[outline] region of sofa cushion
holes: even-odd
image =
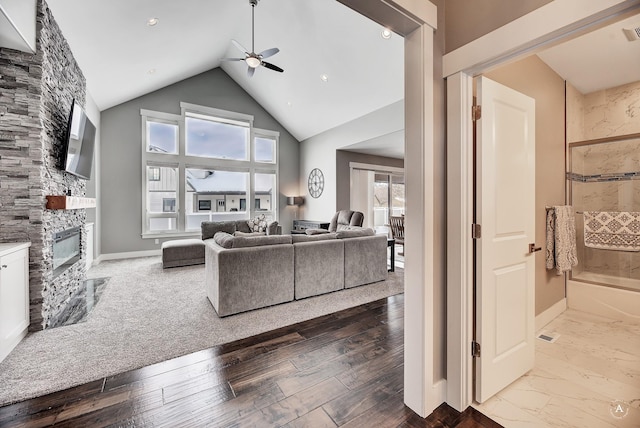
[[[287,244],[291,244],[292,240],[290,235],[272,235],[270,236],[255,236],[247,237],[241,236],[233,237],[233,243],[232,248],[240,248],[270,245]]]
[[[254,232],[262,232],[266,231],[267,227],[267,223],[266,218],[264,214],[261,214],[247,221],[250,230]]]
[[[330,233],[330,231],[326,229],[318,228],[309,228],[305,230],[305,233],[308,235],[314,235],[325,234]]]
[[[248,223],[246,220],[238,220],[232,223],[235,223],[235,231],[241,231],[239,232],[249,233],[254,232],[249,228]]]
[[[233,248],[234,238],[234,236],[226,232],[220,231],[216,233],[215,234],[213,238],[216,243],[220,246],[224,248]]]
[[[249,232],[235,231],[233,234],[234,237],[241,236],[246,236],[244,237],[251,236],[265,236],[265,232]]]
[[[233,234],[236,230],[236,226],[234,222],[212,222],[206,221],[201,223],[201,228],[202,240],[213,238],[217,232],[225,232],[229,234]]]
[[[371,236],[375,235],[374,229],[369,228],[352,228],[354,229],[341,230],[336,233],[338,239],[353,238],[358,237]]]
[[[291,235],[292,241],[293,243],[306,242],[320,241],[327,240],[336,239],[336,233],[326,233],[322,234],[317,234],[313,235],[299,234]]]

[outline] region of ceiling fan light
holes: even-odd
[[[250,56],[245,59],[245,60],[248,66],[252,68],[256,68],[261,65],[261,61],[260,59],[255,57]]]

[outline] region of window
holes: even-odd
[[[143,237],[152,238],[167,234],[180,235],[190,235],[200,231],[202,221],[216,221],[249,219],[259,212],[271,220],[277,220],[277,182],[278,160],[277,152],[279,133],[271,131],[253,128],[253,116],[184,103],[181,103],[182,115],[141,110],[143,125],[142,157],[143,177]],[[253,204],[246,203],[253,200]]]
[[[161,122],[157,120],[150,120],[146,122],[146,135],[147,143],[146,148],[147,152],[170,154],[174,154],[178,153],[178,125],[174,124]]]
[[[275,163],[275,138],[269,137],[263,137],[257,136],[255,139],[255,158],[256,162],[269,163]]]
[[[203,116],[194,117],[193,115],[188,115],[185,120],[186,132],[186,154],[190,156],[209,157],[221,159],[244,160],[248,160],[249,132],[249,124],[245,123],[227,123],[209,118],[203,118]]]
[[[175,198],[163,198],[163,212],[176,212],[176,202]]]
[[[225,213],[240,212],[246,211],[246,207],[241,207],[241,198],[246,198],[249,187],[249,173],[243,172],[228,171],[216,169],[187,168],[185,172],[186,230],[199,230],[202,221],[210,221],[214,219],[224,219]],[[219,215],[214,217],[214,213]]]
[[[275,174],[255,173],[255,183],[254,187],[255,191],[255,209],[259,211],[273,211],[275,208],[271,201],[274,201],[275,178]]]
[[[158,167],[150,167],[148,168],[149,178],[148,176],[149,181],[160,181],[160,168]]]
[[[145,223],[148,231],[172,231],[176,230],[177,224],[177,212],[176,208],[177,190],[177,169],[174,167],[167,167],[147,166],[147,175],[148,179],[146,185],[147,193],[145,210],[147,214]],[[153,174],[150,172],[155,169],[159,170],[160,176],[165,178],[162,180],[153,180]]]
[[[396,216],[403,215],[405,209],[404,176],[384,173],[375,173],[373,206],[374,210],[374,227],[381,227],[389,223],[389,216]]]

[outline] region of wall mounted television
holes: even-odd
[[[69,173],[86,180],[90,179],[92,169],[96,132],[96,128],[88,118],[85,112],[79,104],[74,100],[70,111],[64,143],[65,144],[64,157],[62,164],[64,170]]]

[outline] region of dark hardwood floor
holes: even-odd
[[[129,427],[268,427],[275,426],[298,427],[501,427],[497,423],[471,408],[461,413],[444,404],[425,420],[403,405],[403,321],[404,295],[399,295],[150,366],[120,374],[56,393],[0,408],[0,427],[39,427],[53,425],[63,427],[99,427],[106,426]]]

